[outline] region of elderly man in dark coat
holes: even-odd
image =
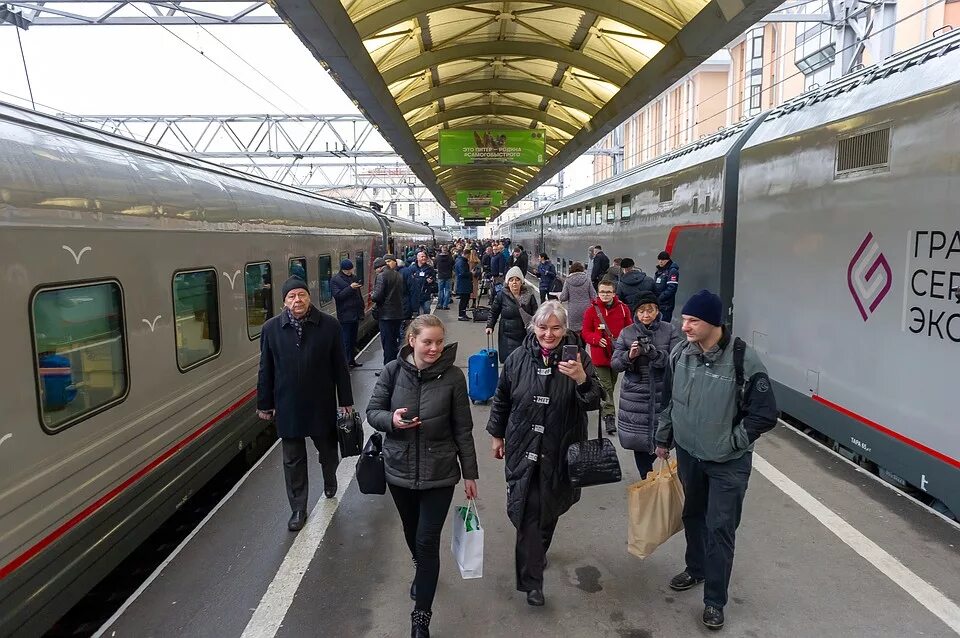
[[[257,415],[263,419],[275,419],[278,434],[282,441],[284,474],[289,501],[293,512],[288,524],[290,531],[299,531],[305,523],[308,492],[307,459],[305,436],[311,438],[318,452],[323,474],[325,496],[332,499],[337,493],[336,469],[339,462],[336,426],[338,405],[347,412],[352,412],[353,399],[350,379],[341,339],[341,329],[336,319],[320,311],[311,304],[307,284],[302,280],[292,277],[284,283],[282,290],[284,310],[264,323],[261,335],[261,353],[257,393]]]

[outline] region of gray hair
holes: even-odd
[[[566,309],[558,300],[551,300],[545,302],[540,305],[532,317],[528,327],[529,331],[533,331],[534,327],[540,325],[544,325],[551,316],[556,317],[564,329],[568,329],[568,317]]]

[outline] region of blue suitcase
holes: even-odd
[[[483,403],[489,401],[495,393],[499,378],[498,357],[498,351],[491,347],[489,334],[487,347],[470,356],[468,360],[468,395],[473,403]]]

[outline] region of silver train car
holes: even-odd
[[[150,534],[194,492],[265,429],[253,412],[261,325],[282,307],[280,285],[291,273],[305,277],[316,305],[334,314],[329,284],[343,258],[353,259],[369,293],[372,287],[372,260],[386,251],[450,241],[449,233],[273,183],[88,128],[0,104],[0,240],[2,296],[9,309],[0,315],[0,332],[4,337],[0,392],[4,411],[0,444],[0,635],[38,635],[45,630]]]
[[[704,287],[719,291],[730,311],[729,325],[761,353],[778,390],[778,401],[785,414],[815,430],[839,452],[952,516],[960,515],[960,438],[950,380],[960,345],[960,154],[960,33],[955,31],[809,92],[777,108],[501,226],[499,233],[556,259],[560,272],[576,259],[586,263],[588,246],[599,243],[609,257],[630,256],[648,272],[655,270],[657,252],[667,249],[680,266],[679,309],[690,295]]]

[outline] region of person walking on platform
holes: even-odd
[[[416,262],[408,267],[407,289],[410,307],[413,315],[424,314],[430,314],[430,309],[433,290],[436,280],[436,271],[430,265],[425,251],[419,251],[416,256]]]
[[[558,301],[548,301],[538,308],[531,321],[532,334],[506,360],[492,404],[487,430],[492,436],[492,451],[495,459],[504,459],[507,484],[507,515],[517,530],[515,557],[517,590],[526,592],[528,605],[539,606],[545,604],[543,579],[546,557],[559,517],[580,499],[580,490],[573,488],[564,472],[566,450],[572,442],[585,440],[587,433],[587,412],[599,408],[602,391],[589,358],[580,347],[575,360],[562,360],[563,345],[577,345],[577,340],[567,332],[567,312]]]
[[[468,259],[468,264],[470,269],[471,279],[471,294],[470,292],[471,307],[475,308],[479,302],[479,297],[480,281],[482,277],[482,268],[480,259],[475,248],[469,250]]]
[[[396,358],[398,351],[402,323],[408,318],[404,310],[405,285],[402,277],[396,269],[398,260],[391,254],[383,256],[384,268],[376,277],[371,298],[377,305],[374,314],[378,321],[383,352],[383,361],[385,365]]]
[[[621,261],[622,272],[616,293],[619,298],[630,307],[632,314],[636,311],[640,295],[645,292],[654,292],[654,280],[641,270],[635,268],[635,263],[633,259],[624,257]]]
[[[455,293],[459,299],[458,310],[458,321],[468,321],[471,319],[467,315],[467,310],[469,303],[470,297],[473,291],[473,281],[468,258],[463,252],[457,256],[454,264],[455,282]]]
[[[531,287],[527,285],[519,268],[514,266],[507,274],[507,286],[494,298],[486,328],[486,334],[492,334],[494,327],[500,322],[498,334],[498,354],[501,365],[505,362],[509,354],[520,346],[527,334],[527,329],[538,305]]]
[[[670,253],[663,251],[658,254],[658,265],[655,275],[655,291],[658,296],[658,300],[662,321],[671,322],[675,304],[675,299],[679,282],[679,266],[671,258]]]
[[[406,542],[414,563],[415,574],[409,595],[416,603],[412,615],[412,637],[428,637],[433,603],[437,588],[440,566],[440,540],[455,488],[463,474],[466,499],[477,498],[478,463],[472,431],[473,425],[465,375],[455,364],[457,344],[445,344],[445,327],[437,316],[426,314],[412,320],[400,356],[384,368],[367,405],[367,419],[371,426],[387,435],[383,446],[386,480],[400,517]]]
[[[556,266],[551,262],[548,253],[540,253],[540,263],[537,270],[537,275],[539,279],[539,286],[540,302],[542,303],[549,300],[548,294],[554,287],[557,277]]]
[[[619,401],[618,435],[622,447],[633,451],[636,464],[642,480],[652,468],[655,457],[655,435],[658,425],[657,416],[666,406],[669,395],[669,375],[667,368],[670,351],[683,340],[680,330],[673,324],[660,320],[656,294],[647,291],[639,297],[639,304],[631,324],[624,329],[616,341],[611,366],[615,373],[624,372]]]
[[[502,253],[502,246],[497,242],[494,246],[494,251],[491,258],[491,273],[495,285],[501,285],[505,282],[503,278],[506,271],[505,264],[505,260]]]
[[[323,476],[325,497],[333,498],[337,492],[338,441],[336,427],[338,406],[348,413],[352,412],[353,402],[351,383],[337,320],[312,306],[306,282],[291,276],[282,287],[284,310],[263,324],[260,342],[261,350],[257,389],[257,414],[262,420],[274,419],[278,434],[282,441],[283,468],[287,494],[292,511],[287,527],[292,531],[300,531],[306,522],[308,495],[307,456],[305,438],[309,436],[318,452]]]
[[[438,285],[438,300],[437,309],[444,310],[449,309],[451,298],[451,280],[453,276],[453,261],[450,255],[448,246],[444,245],[441,249],[435,260],[435,268],[437,273]]]
[[[581,333],[584,312],[592,305],[598,294],[586,273],[583,263],[574,261],[570,268],[570,273],[566,278],[559,298],[561,302],[568,302],[569,330],[580,341],[580,345],[585,345]]]
[[[734,338],[722,324],[722,300],[715,294],[703,289],[690,298],[682,308],[684,341],[671,350],[669,361],[673,379],[671,399],[659,417],[659,426],[656,433],[656,456],[667,459],[671,446],[676,446],[678,474],[686,494],[682,516],[687,545],[685,570],[669,581],[672,589],[681,592],[705,581],[702,621],[709,629],[720,629],[724,623],[724,613],[734,556],[736,530],[740,522],[743,501],[751,471],[753,446],[758,437],[776,426],[778,412],[771,382],[757,353],[740,339]]]
[[[601,404],[600,412],[607,434],[616,433],[616,413],[614,399],[618,373],[611,366],[611,358],[614,352],[614,343],[624,328],[630,325],[632,320],[629,308],[615,296],[615,284],[607,279],[602,279],[598,287],[598,297],[583,314],[582,335],[585,342],[590,346],[589,351],[599,380],[605,391],[605,396]]]
[[[362,365],[355,360],[356,345],[359,323],[363,319],[365,304],[361,290],[363,286],[354,275],[354,263],[348,259],[343,259],[340,265],[340,272],[331,279],[331,293],[335,301],[337,317],[342,331],[342,341],[346,359],[351,367],[358,367]]]
[[[610,267],[610,261],[603,251],[600,245],[594,246],[594,252],[590,280],[595,290],[598,288],[600,280],[604,278]]]
[[[621,263],[622,259],[618,257],[613,259],[612,265],[608,268],[606,277],[610,279],[614,283],[615,287],[619,282],[622,272]]]

